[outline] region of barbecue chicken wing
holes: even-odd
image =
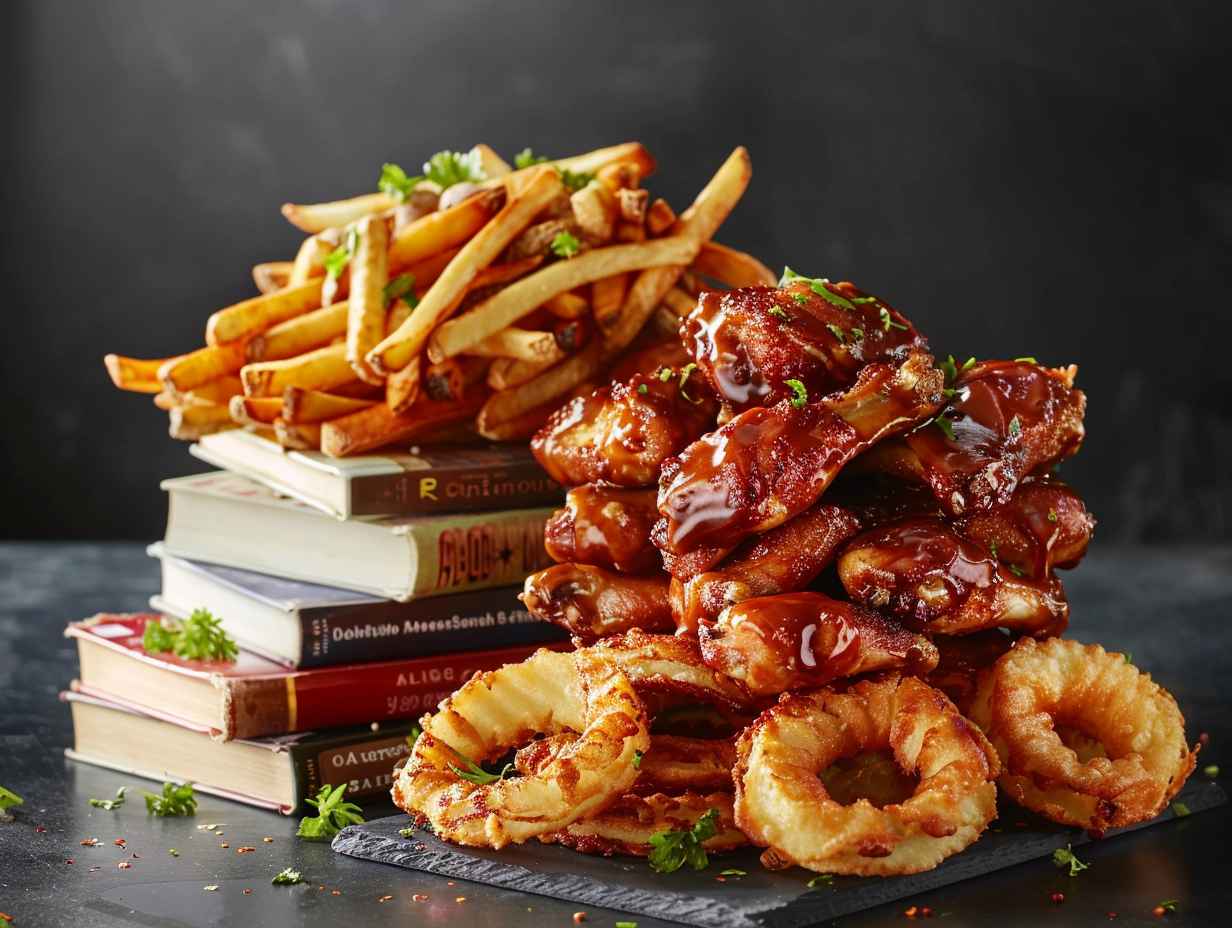
[[[587,484],[568,491],[565,507],[558,510],[548,521],[545,528],[545,545],[548,555],[558,562],[578,562],[629,573],[645,573],[660,568],[659,552],[648,542],[650,530],[657,518],[656,495],[654,489],[626,489],[598,484]]]
[[[583,564],[558,564],[527,576],[520,598],[532,615],[568,630],[576,646],[588,645],[601,638],[634,629],[667,632],[675,628],[668,596],[669,578],[664,574],[645,576],[630,576]]]

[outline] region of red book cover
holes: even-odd
[[[244,650],[233,663],[184,660],[171,653],[150,654],[142,647],[145,624],[160,618],[157,614],[102,614],[69,625],[65,636],[78,639],[82,662],[82,679],[73,686],[77,691],[96,696],[190,727],[202,728],[201,722],[179,716],[166,705],[172,701],[169,679],[166,700],[161,706],[149,695],[160,691],[157,678],[143,685],[152,672],[171,675],[191,688],[211,688],[217,695],[217,718],[206,725],[212,736],[220,740],[309,731],[326,728],[417,717],[437,705],[474,674],[523,660],[536,649],[528,646],[441,655],[405,660],[335,666],[295,671]],[[91,669],[100,665],[86,649],[91,646],[132,660],[131,686],[99,686]]]

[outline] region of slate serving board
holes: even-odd
[[[973,846],[930,872],[894,878],[835,877],[830,885],[809,889],[806,884],[815,875],[799,868],[774,872],[761,868],[756,848],[714,857],[706,870],[663,875],[653,872],[643,859],[583,855],[561,847],[532,842],[498,852],[447,845],[422,828],[406,839],[398,834],[408,823],[406,816],[393,816],[346,828],[333,840],[333,850],[354,857],[588,905],[600,906],[706,928],[797,928],[921,894],[937,888],[1042,857],[1067,844],[1077,846],[1090,840],[1083,832],[1054,825],[1007,802],[990,830]],[[1227,796],[1218,784],[1195,777],[1176,798],[1195,814],[1227,802]],[[1106,837],[1176,819],[1175,805],[1154,820]],[[745,869],[747,876],[715,880],[727,868]]]

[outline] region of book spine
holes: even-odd
[[[249,738],[395,720],[415,719],[438,704],[474,674],[524,659],[535,649],[526,647],[447,655],[411,661],[331,668],[273,677],[227,679],[223,697],[224,737]]]
[[[519,588],[480,591],[401,602],[389,600],[348,607],[328,607],[300,610],[300,654],[296,665],[304,669],[378,661],[405,660],[447,653],[530,645],[561,640],[564,634],[555,626],[532,617],[516,598]]]
[[[550,478],[535,461],[529,459],[504,466],[415,470],[354,478],[350,484],[350,512],[352,516],[388,516],[492,511],[562,504],[564,491],[560,484]]]
[[[336,786],[344,782],[348,783],[347,799],[361,799],[387,795],[392,785],[393,768],[397,762],[409,754],[410,748],[407,738],[412,726],[404,724],[361,735],[349,735],[333,740],[294,745],[289,749],[296,788],[296,809],[305,809],[305,799],[314,797],[323,785]]]

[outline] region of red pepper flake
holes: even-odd
[[[72,858],[66,858],[65,860],[65,864],[68,865],[73,865],[76,861]]]
[[[910,919],[916,918],[919,913],[918,907],[913,905],[905,909],[903,913],[904,916]]]
[[[237,849],[237,854],[243,854],[255,852],[256,848],[252,846],[242,846]]]
[[[1062,904],[1065,900],[1064,894],[1060,892],[1053,892],[1050,896],[1050,901],[1054,904]]]
[[[250,888],[244,888],[241,892],[245,895],[251,895],[252,893],[252,889]]]
[[[1199,743],[1204,746],[1209,745],[1210,738],[1209,733],[1205,732],[1200,732],[1199,739]]]
[[[35,830],[36,833],[46,833],[46,828],[41,825],[36,825]]]
[[[573,913],[572,919],[575,924],[579,924],[585,922],[588,918],[586,911],[580,911]]]
[[[429,900],[429,896],[427,894],[415,893],[412,896],[412,900],[415,902],[425,902]]]
[[[391,895],[386,895],[378,898],[378,903],[385,903],[392,900],[394,897]]]
[[[927,906],[923,906],[920,910],[920,915],[925,918],[929,918],[933,917],[933,910]]]
[[[99,839],[91,837],[81,841],[79,845],[86,847],[97,847],[100,843]]]
[[[341,896],[342,894],[343,893],[339,890],[335,889],[331,891],[331,895],[334,896]]]
[[[728,880],[725,877],[721,876],[716,876],[715,879],[718,882],[724,883]]]
[[[115,846],[121,847],[125,847],[127,843],[125,838],[116,838],[113,842]]]
[[[133,866],[129,861],[120,861],[117,865],[119,869],[129,869]]]
[[[1106,913],[1107,918],[1110,920],[1116,919],[1118,917],[1118,913],[1114,911],[1110,911]]]

